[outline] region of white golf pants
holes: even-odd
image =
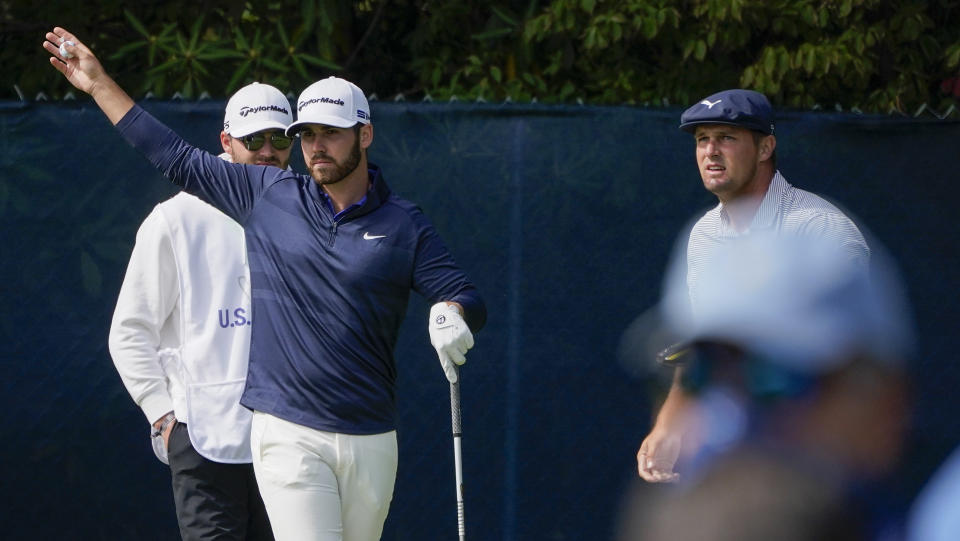
[[[394,490],[398,458],[396,431],[373,435],[348,435],[321,431],[286,421],[262,412],[254,412],[251,437],[254,470],[275,538],[279,541],[376,541],[380,538]]]

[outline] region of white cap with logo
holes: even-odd
[[[238,90],[228,101],[225,112],[223,131],[233,137],[241,137],[265,130],[271,129],[286,130],[287,126],[293,121],[293,117],[289,101],[283,93],[273,86],[254,82]]]
[[[297,134],[306,124],[316,124],[344,128],[351,127],[358,123],[369,124],[371,116],[367,99],[359,87],[347,80],[331,76],[316,82],[307,87],[300,95],[297,102],[297,120],[287,128],[287,135]]]

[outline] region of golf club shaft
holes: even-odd
[[[464,505],[463,496],[462,461],[461,438],[462,436],[459,373],[458,369],[458,382],[450,384],[452,428],[454,447],[455,471],[457,506],[458,530],[460,541],[465,541]]]

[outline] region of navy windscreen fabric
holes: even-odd
[[[420,205],[483,295],[490,315],[462,372],[463,452],[467,535],[476,540],[613,540],[620,504],[636,478],[635,453],[650,424],[654,386],[617,358],[623,330],[658,298],[664,268],[681,228],[716,201],[701,186],[691,136],[678,130],[679,108],[371,102],[376,137],[369,153],[395,191]],[[0,381],[4,411],[2,503],[6,538],[15,539],[171,539],[177,536],[167,469],[152,456],[146,420],[124,390],[105,346],[112,312],[138,226],[154,205],[176,192],[173,187],[127,146],[89,99],[54,103],[0,102],[0,299]],[[778,115],[779,168],[793,185],[822,194],[849,211],[897,260],[908,285],[921,341],[916,365],[915,424],[898,488],[904,505],[958,441],[960,421],[952,412],[953,387],[960,373],[955,357],[960,228],[956,221],[958,121],[814,112],[788,112]],[[396,489],[383,540],[452,539],[457,525],[448,386],[427,337],[427,304],[413,293],[397,350],[400,461]],[[194,144],[218,154],[224,101],[142,102],[144,107]],[[291,166],[305,170],[297,144]]]

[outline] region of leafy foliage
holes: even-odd
[[[41,91],[57,96],[69,90],[43,63],[44,52],[35,45],[52,25],[33,21],[50,19],[85,38],[125,88],[164,97],[225,96],[249,81],[260,80],[294,93],[319,78],[334,74],[349,78],[380,99],[401,95],[416,97],[613,104],[686,104],[721,88],[748,87],[766,93],[776,104],[797,107],[834,106],[881,112],[910,112],[924,103],[942,109],[960,98],[960,1],[951,0],[517,0],[438,2],[426,0],[278,0],[224,4],[205,0],[149,2],[123,7],[119,0],[106,0],[95,10],[41,4],[28,6],[0,3],[0,39],[6,67],[0,97],[13,97],[13,85],[29,96]]]
[[[1,41],[5,51],[11,50],[7,42],[25,42],[14,47],[32,53],[9,59],[23,67],[15,81],[3,85],[4,98],[14,84],[28,95],[41,91],[60,96],[71,89],[44,62],[45,52],[37,47],[45,32],[55,25],[62,26],[78,35],[96,52],[107,69],[123,87],[134,93],[168,97],[177,94],[186,98],[196,98],[205,94],[216,97],[227,96],[241,86],[255,80],[269,82],[286,91],[296,92],[314,80],[344,70],[333,58],[347,57],[353,44],[352,24],[343,24],[371,12],[370,2],[355,2],[349,5],[333,0],[276,1],[223,3],[200,0],[179,1],[132,3],[116,1],[100,1],[99,10],[80,10],[70,7],[27,6],[0,4],[0,20],[4,26]],[[42,19],[52,20],[51,25],[32,22],[15,23],[19,17],[28,22],[37,10],[49,12]]]
[[[472,36],[483,43],[446,77],[446,94],[472,95],[483,94],[490,98],[536,99],[566,101],[573,97],[596,103],[624,103],[685,104],[720,89],[739,86],[759,90],[779,104],[798,107],[839,104],[871,111],[904,111],[924,103],[941,106],[957,98],[940,92],[939,84],[956,73],[960,58],[960,7],[956,1],[863,0],[553,0],[522,22],[522,32],[497,34],[479,33]]]

